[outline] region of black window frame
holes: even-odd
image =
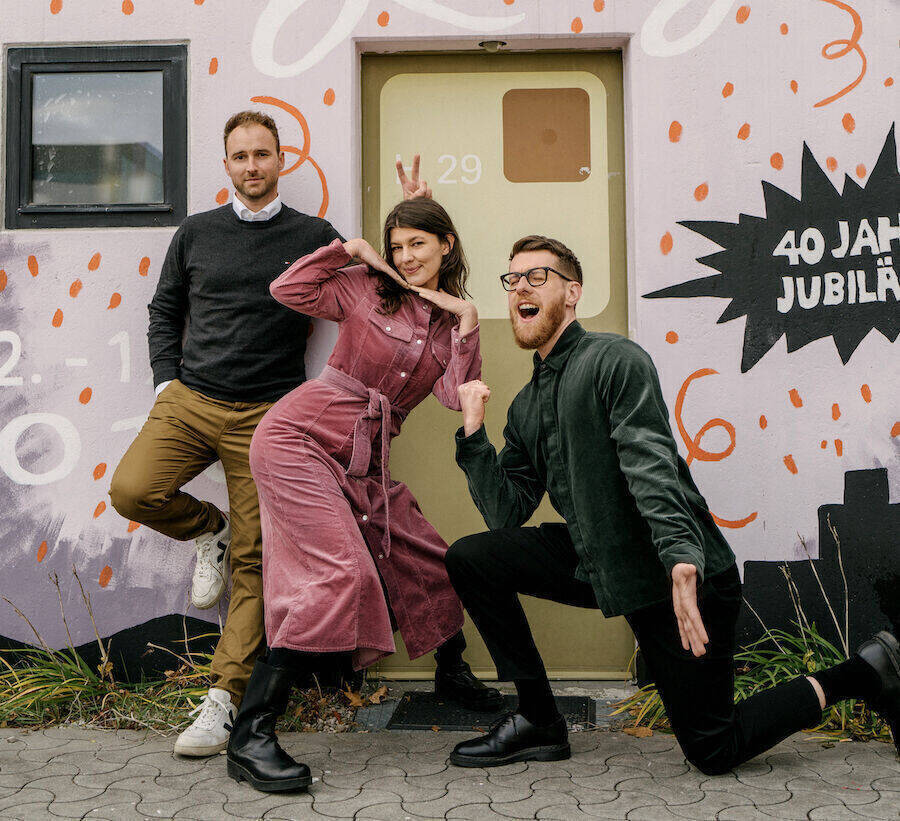
[[[5,225],[7,229],[96,227],[152,227],[178,225],[185,219],[187,207],[187,45],[138,45],[118,44],[51,47],[10,47],[7,52],[6,172]],[[42,73],[161,71],[163,75],[163,203],[38,205],[30,203],[33,155],[32,146],[32,76]]]

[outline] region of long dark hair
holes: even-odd
[[[383,256],[391,267],[397,270],[391,251],[391,230],[395,228],[408,228],[421,230],[436,236],[442,241],[450,242],[449,237],[453,238],[449,253],[443,257],[439,270],[438,288],[458,298],[465,298],[468,294],[466,287],[469,272],[468,265],[457,231],[445,209],[432,199],[416,198],[398,203],[386,218],[383,231]],[[386,275],[375,272],[381,281],[376,291],[381,300],[381,311],[386,314],[394,314],[411,293]]]

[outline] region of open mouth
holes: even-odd
[[[539,314],[540,310],[539,306],[529,302],[521,302],[517,307],[518,314],[523,320],[528,321],[533,320]]]

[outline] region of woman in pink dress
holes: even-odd
[[[277,744],[273,724],[285,708],[294,677],[322,666],[326,654],[349,653],[358,670],[395,651],[392,631],[399,628],[411,659],[436,649],[435,693],[474,709],[497,710],[503,703],[499,692],[480,683],[463,660],[462,609],[443,565],[447,544],[424,517],[408,487],[389,478],[388,449],[407,414],[431,392],[447,407],[460,411],[457,387],[481,374],[476,306],[464,298],[468,266],[455,229],[445,210],[431,199],[417,198],[399,203],[387,217],[384,230],[385,261],[364,239],[337,240],[294,263],[269,287],[274,298],[303,314],[339,322],[338,340],[322,374],[297,388],[274,405],[257,428],[251,445],[250,463],[259,496],[262,521],[265,624],[269,651],[265,660],[257,661],[232,732],[228,750],[228,774],[266,792],[305,788],[310,782],[309,768],[292,760]]]

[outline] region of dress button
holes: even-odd
[[[385,331],[390,332],[391,330],[391,326],[386,326],[385,329]]]
[[[378,556],[379,559],[383,559],[384,557],[385,556],[381,553],[379,553]]]
[[[405,378],[407,375],[407,373],[405,372],[401,372],[400,376],[403,378]]]
[[[417,339],[416,342],[416,344],[420,345],[423,344],[421,339]]]
[[[364,522],[368,521],[368,517],[365,513],[362,517],[362,521]]]
[[[463,336],[460,340],[461,343],[465,343],[466,342],[466,338],[464,337]]]

